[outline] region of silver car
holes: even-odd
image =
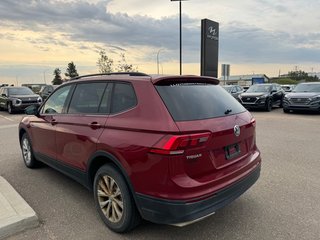
[[[286,113],[290,111],[291,110],[305,110],[316,111],[320,112],[320,82],[309,82],[307,83],[301,83],[297,85],[291,93],[287,93],[284,98],[283,101],[283,111]]]

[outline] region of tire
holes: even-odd
[[[13,114],[13,109],[11,103],[7,103],[7,109],[9,114]]]
[[[288,109],[283,108],[283,112],[285,113],[289,113],[291,111]]]
[[[272,100],[270,99],[269,98],[266,102],[265,110],[269,112],[272,110]]]
[[[127,185],[122,175],[116,168],[111,165],[106,164],[100,168],[96,174],[94,181],[94,198],[96,207],[99,214],[101,218],[108,228],[115,232],[121,233],[130,231],[140,223],[141,218],[137,209],[135,203]]]
[[[279,107],[282,108],[283,108],[283,97],[280,101]]]
[[[26,167],[30,168],[34,168],[38,166],[39,162],[35,159],[34,154],[32,148],[31,140],[30,139],[27,133],[24,133],[21,139],[21,149],[24,162],[26,166]]]

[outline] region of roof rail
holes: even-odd
[[[138,72],[114,72],[110,73],[103,73],[91,74],[79,76],[75,77],[70,79],[69,81],[76,80],[86,77],[101,76],[106,76],[117,75],[121,75],[138,76],[149,76],[149,75],[144,73]]]

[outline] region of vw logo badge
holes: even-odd
[[[240,136],[240,127],[237,125],[235,125],[234,128],[234,132],[235,136],[238,136],[236,137]]]

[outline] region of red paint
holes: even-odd
[[[88,170],[88,160],[97,151],[105,151],[115,156],[128,175],[135,192],[159,198],[168,199],[190,200],[194,198],[200,198],[212,194],[216,191],[225,187],[244,177],[254,170],[261,161],[260,154],[255,141],[255,121],[249,112],[216,118],[202,120],[179,122],[174,121],[153,85],[163,81],[182,81],[184,77],[154,79],[146,77],[120,77],[111,76],[107,77],[94,78],[98,81],[118,80],[130,82],[133,86],[139,103],[135,107],[121,113],[108,115],[83,115],[67,114],[28,116],[22,120],[20,127],[26,129],[32,140],[34,151],[44,154],[77,169],[84,171]],[[225,147],[236,143],[239,144],[241,153],[235,158],[227,160],[225,156]],[[241,131],[240,136],[236,138],[233,127],[239,124]],[[197,77],[186,77],[195,81],[203,82],[209,79]],[[68,84],[74,84],[85,81],[80,80]],[[210,79],[212,84],[218,81]],[[178,154],[170,154],[177,150]],[[30,128],[26,128],[29,124]]]

